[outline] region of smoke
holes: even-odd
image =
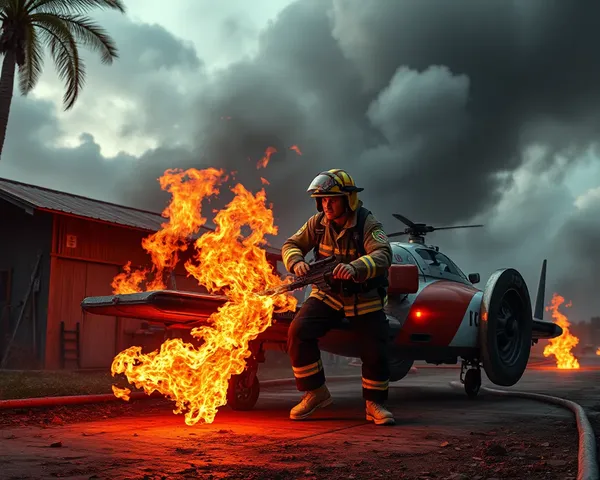
[[[577,204],[577,212],[571,216],[558,232],[556,245],[552,252],[554,258],[563,259],[563,264],[561,270],[562,274],[556,283],[558,292],[566,292],[576,314],[583,318],[600,315],[600,304],[598,293],[598,287],[600,283],[600,272],[598,268],[598,262],[600,258],[600,224],[598,220],[600,216],[600,188],[596,188],[579,198]]]
[[[193,166],[217,165],[238,171],[238,179],[258,185],[256,162],[268,145],[278,149],[265,175],[270,180],[269,195],[287,231],[292,231],[300,216],[286,213],[299,202],[310,179],[322,169],[346,167],[366,189],[370,206],[386,215],[391,204],[432,221],[451,222],[470,218],[496,204],[507,186],[499,173],[513,171],[523,163],[523,149],[537,142],[549,147],[540,169],[548,168],[560,151],[573,159],[597,137],[597,122],[591,121],[600,107],[599,70],[595,49],[600,36],[593,22],[600,4],[551,1],[528,2],[422,1],[378,2],[376,6],[358,0],[328,1],[306,0],[289,5],[261,34],[258,54],[213,74],[196,101],[198,117]],[[158,165],[147,165],[149,188],[165,166],[191,166],[160,161]],[[304,155],[299,158],[288,147],[298,143]],[[306,215],[312,205],[308,203],[301,215]]]

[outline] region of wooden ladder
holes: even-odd
[[[64,369],[67,361],[76,361],[77,365],[77,368],[81,368],[80,353],[80,324],[78,321],[76,324],[75,330],[66,330],[64,321],[61,321],[60,334],[60,354],[61,368]]]

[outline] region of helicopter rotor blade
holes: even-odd
[[[410,227],[416,227],[416,225],[410,220],[403,216],[399,214],[394,214],[396,213],[392,214],[393,217],[399,220],[406,225]]]
[[[484,225],[460,225],[456,226],[438,227],[434,227],[434,230],[445,230],[452,229],[465,228],[469,228],[484,227]]]
[[[436,227],[422,223],[415,223],[401,214],[393,213],[392,216],[406,225],[408,227],[403,230],[386,235],[390,238],[406,235],[417,237],[424,237],[427,233],[431,233],[437,230],[444,230],[468,228],[473,228],[484,227],[484,224],[462,225],[457,225],[440,227]]]

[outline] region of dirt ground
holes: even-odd
[[[571,420],[554,420],[540,424],[536,419],[497,429],[475,428],[460,432],[436,429],[411,427],[406,439],[411,445],[398,448],[404,426],[388,427],[365,426],[363,422],[331,430],[321,434],[283,440],[267,433],[246,433],[238,428],[223,428],[197,433],[192,432],[148,445],[146,428],[133,427],[119,443],[123,448],[115,448],[114,436],[97,430],[88,431],[89,425],[81,425],[80,437],[97,437],[97,450],[83,453],[76,446],[82,439],[57,427],[61,425],[60,413],[43,419],[33,438],[35,451],[54,450],[53,454],[42,459],[21,458],[17,463],[3,455],[0,461],[8,478],[83,478],[180,479],[184,478],[273,479],[327,478],[332,479],[352,478],[453,479],[489,480],[493,478],[575,479],[577,471],[576,448],[577,438]],[[27,464],[34,461],[43,469],[43,477],[38,476],[41,472],[29,476]],[[106,419],[123,417],[113,410],[109,412],[88,412]],[[147,413],[157,410],[166,415],[165,407],[145,405]],[[5,442],[18,440],[18,434],[3,432]],[[141,446],[147,453],[141,456],[137,451]]]
[[[424,369],[392,386],[389,405],[396,415],[397,425],[393,427],[377,427],[365,421],[359,383],[351,382],[330,384],[336,402],[307,422],[289,422],[287,415],[299,396],[293,387],[264,388],[256,408],[250,412],[235,412],[224,406],[212,425],[185,426],[182,415],[172,415],[170,403],[162,400],[146,400],[74,407],[4,412],[0,413],[0,436],[4,448],[0,455],[2,478],[139,479],[343,479],[397,478],[402,479],[460,479],[485,480],[511,478],[575,480],[577,473],[577,432],[574,417],[564,409],[526,400],[510,399],[484,394],[474,401],[467,400],[463,393],[448,387],[448,382],[457,378],[457,371],[448,369]],[[600,409],[599,371],[570,373],[550,371],[527,371],[518,389],[533,391],[553,390],[584,405],[597,428]]]

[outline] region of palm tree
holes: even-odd
[[[35,86],[43,70],[44,49],[48,48],[57,69],[59,76],[65,83],[66,89],[63,100],[66,111],[73,107],[85,82],[85,67],[78,48],[83,45],[99,52],[103,63],[109,64],[118,57],[117,48],[111,37],[85,14],[95,8],[117,10],[124,14],[125,10],[122,0],[0,0],[0,18],[2,22],[0,33],[0,54],[4,55],[0,79],[0,157],[4,145],[14,87],[15,67],[19,67],[19,87],[22,95],[29,93]]]

